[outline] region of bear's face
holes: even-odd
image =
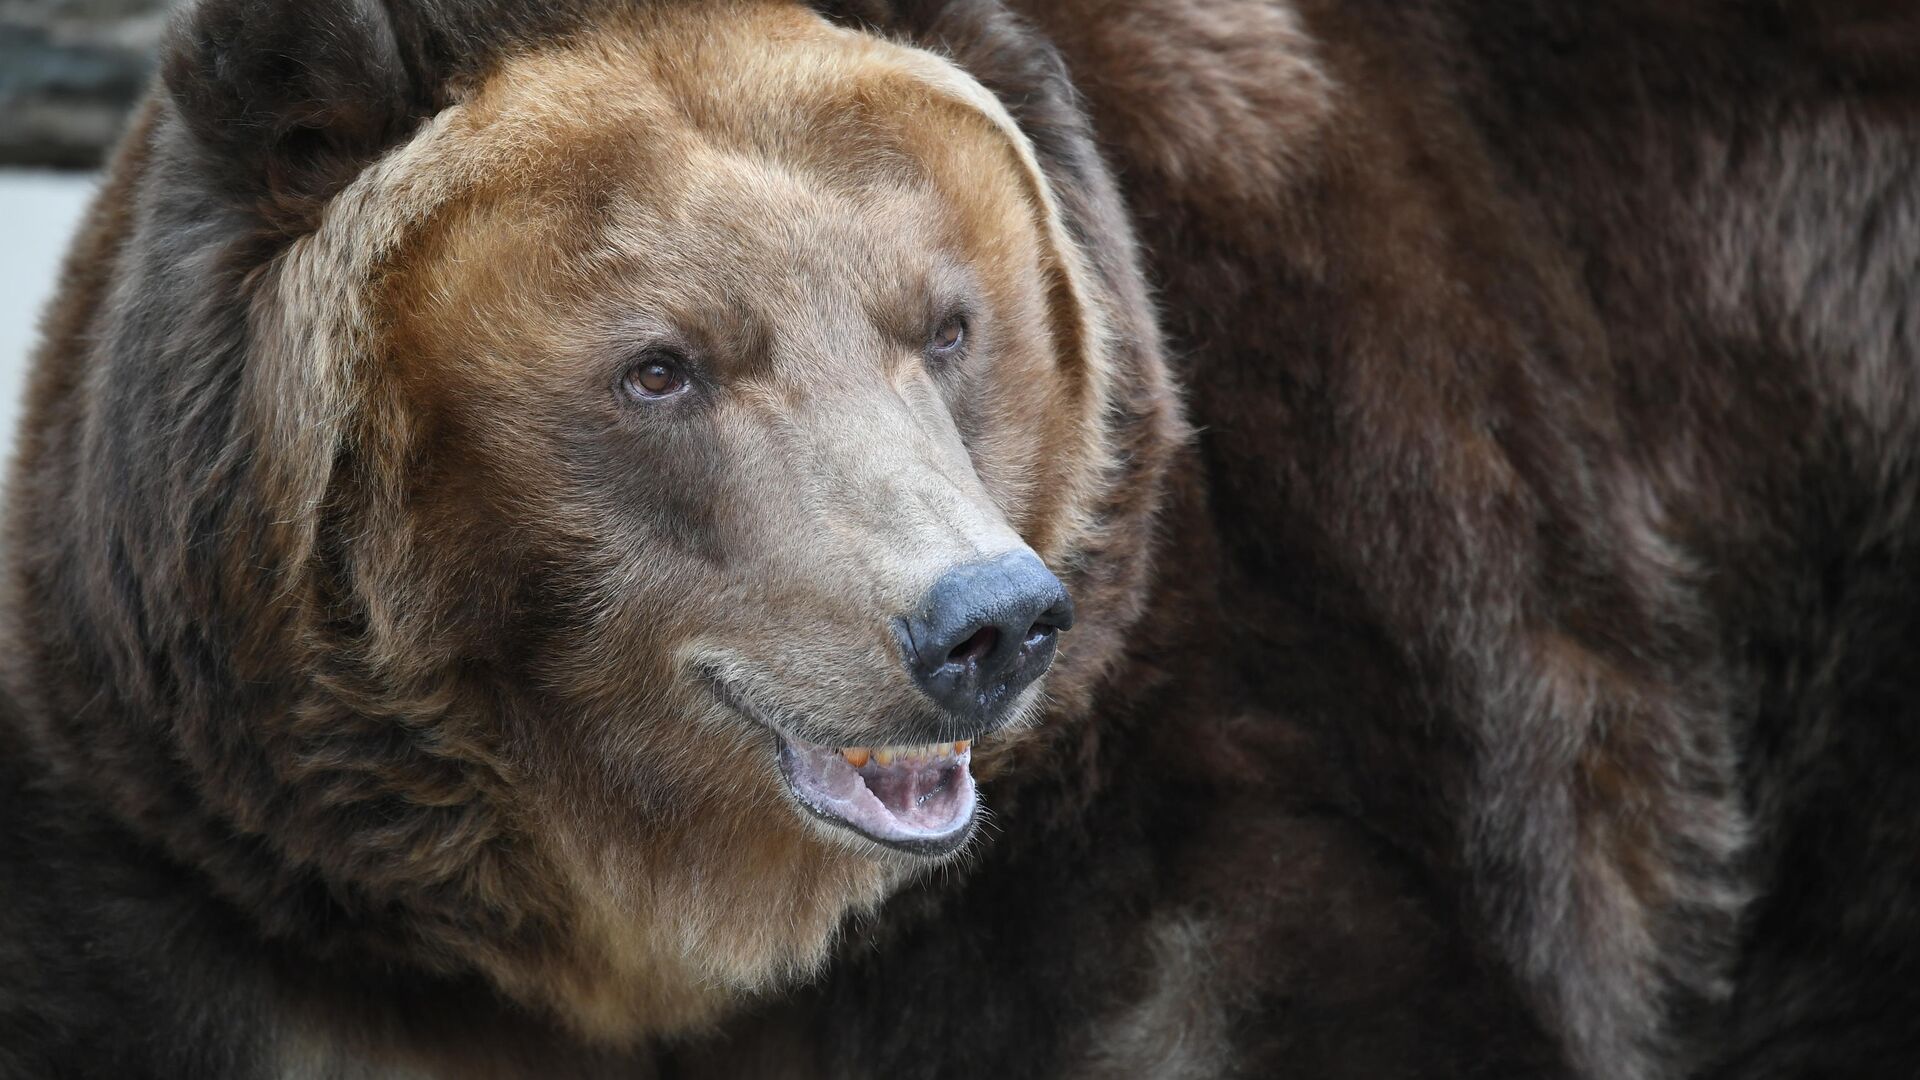
[[[488,656],[482,678],[508,717],[498,747],[515,778],[516,815],[554,851],[615,956],[657,975],[663,952],[697,956],[700,980],[739,987],[813,960],[846,909],[870,903],[919,866],[962,850],[978,815],[973,763],[1034,714],[1073,602],[1047,568],[1075,557],[1104,452],[1101,333],[1029,150],[985,93],[934,57],[829,27],[795,8],[747,7],[720,24],[682,14],[504,64],[436,135],[457,156],[489,163],[478,180],[419,216],[378,279],[382,353],[371,392],[406,433],[390,516],[364,518],[410,561],[392,571],[436,652]]]
[[[42,364],[8,511],[14,615],[35,628],[13,679],[47,746],[109,811],[285,949],[355,972],[474,975],[598,1038],[627,1039],[700,1025],[747,991],[817,967],[844,918],[965,848],[981,813],[976,778],[1034,776],[1118,659],[1147,592],[1153,518],[1179,428],[1126,219],[1057,62],[991,21],[968,35],[992,93],[954,63],[783,2],[199,0],[176,21],[158,93],[117,163],[105,202],[116,236]]]

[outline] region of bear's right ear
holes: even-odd
[[[191,132],[225,172],[219,179],[237,193],[266,196],[283,207],[322,203],[407,131],[422,111],[386,4],[378,0],[198,0],[176,18],[163,53],[162,73],[167,90]]]

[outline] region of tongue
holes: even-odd
[[[814,814],[885,844],[929,854],[940,854],[958,847],[970,830],[976,803],[975,785],[969,770],[970,750],[943,757],[896,757],[891,764],[879,765],[877,754],[858,769],[836,750],[789,738],[782,741],[782,766],[795,794]]]

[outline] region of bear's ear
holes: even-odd
[[[402,135],[417,116],[416,95],[387,6],[379,0],[198,0],[176,17],[161,61],[164,84],[189,130],[226,173],[220,179],[238,193],[266,195],[282,203],[325,200]]]

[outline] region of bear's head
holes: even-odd
[[[14,690],[29,705],[49,757],[271,935],[333,962],[477,974],[591,1034],[619,1039],[701,1023],[734,996],[817,964],[842,919],[965,848],[982,814],[975,778],[1039,767],[1045,727],[1074,724],[1140,607],[1161,469],[1178,428],[1123,215],[1055,62],[987,4],[962,25],[919,28],[954,57],[786,2],[430,5],[208,0],[180,17],[157,94],[117,165],[67,303],[83,330],[42,350],[10,508]]]

